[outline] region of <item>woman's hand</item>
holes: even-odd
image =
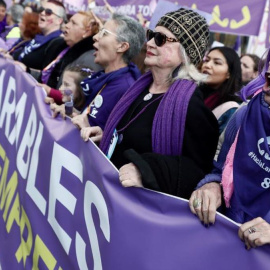
[[[192,213],[196,214],[199,218],[205,225],[214,224],[215,222],[216,209],[221,205],[221,188],[220,184],[215,182],[211,182],[204,185],[200,188],[199,189],[194,191],[191,196],[189,202],[189,206]]]
[[[50,106],[51,111],[52,109],[52,117],[54,118],[58,116],[56,115],[60,114],[64,120],[66,118],[65,107],[65,105],[64,104],[60,105],[55,104],[57,103],[53,103]]]
[[[50,97],[45,96],[47,97],[44,98],[44,102],[47,104],[51,104],[55,103],[54,99]]]
[[[14,65],[15,64],[21,67],[22,70],[26,72],[27,69],[26,64],[25,66],[22,62],[16,61],[14,61]]]
[[[87,115],[83,114],[79,114],[81,115],[74,116],[72,119],[72,123],[78,127],[80,129],[84,128],[85,127],[90,127],[90,126]]]
[[[140,172],[137,168],[132,162],[121,167],[119,171],[119,179],[123,187],[133,187],[131,186],[138,187],[143,187],[142,181],[142,177]]]
[[[81,130],[81,136],[86,143],[89,139],[90,138],[93,142],[98,143],[101,141],[103,135],[103,131],[99,126],[96,126],[92,127],[83,127]]]
[[[252,247],[255,248],[266,244],[270,244],[270,224],[260,217],[259,217],[252,220],[241,225],[239,229],[238,234],[240,238],[244,243],[245,241],[245,245],[248,250]]]

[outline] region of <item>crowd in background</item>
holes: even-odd
[[[209,28],[205,19],[195,11],[183,8],[163,15],[159,20],[154,30],[145,28],[147,24],[140,15],[137,20],[124,15],[114,13],[108,2],[105,3],[112,16],[105,22],[90,10],[67,14],[64,4],[56,0],[49,0],[36,4],[29,2],[21,4],[15,3],[7,9],[5,2],[0,0],[0,49],[2,57],[10,58],[25,71],[33,76],[46,93],[45,101],[53,112],[53,116],[71,117],[73,124],[80,129],[81,136],[86,142],[90,139],[95,142],[119,170],[119,181],[125,187],[143,187],[190,199],[190,209],[206,225],[214,223],[217,209],[236,221],[244,224],[240,227],[239,235],[248,249],[270,243],[269,183],[268,172],[257,166],[250,156],[261,142],[259,152],[266,163],[270,160],[268,125],[269,121],[270,87],[269,52],[266,59],[261,60],[256,55],[246,54],[240,57],[233,49],[225,46],[211,48],[209,41]],[[242,165],[246,163],[250,165],[246,170]]]

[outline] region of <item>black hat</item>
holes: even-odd
[[[156,26],[162,26],[166,28],[171,31],[180,42],[189,57],[191,62],[196,66],[201,62],[203,58],[207,48],[209,40],[209,28],[205,18],[194,11],[182,8],[176,11],[170,12],[161,17]]]

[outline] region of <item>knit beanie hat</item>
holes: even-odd
[[[156,26],[162,26],[166,28],[171,31],[180,42],[189,57],[191,62],[196,66],[201,62],[203,58],[207,48],[209,40],[209,28],[207,24],[206,19],[195,11],[181,8],[176,11],[170,12],[161,17]]]

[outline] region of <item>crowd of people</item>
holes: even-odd
[[[67,14],[64,5],[56,0],[43,1],[39,7],[24,9],[21,5],[15,4],[6,10],[5,2],[0,0],[0,49],[2,56],[12,59],[27,72],[36,78],[38,84],[44,88],[47,95],[45,102],[49,103],[55,118],[59,113],[64,118],[69,115],[73,124],[80,129],[81,138],[87,143],[90,139],[97,144],[104,153],[119,170],[119,180],[123,187],[144,187],[188,199],[191,211],[206,225],[214,224],[216,211],[220,211],[235,221],[242,224],[239,230],[239,236],[245,243],[247,249],[270,243],[270,218],[268,203],[270,188],[269,171],[257,164],[255,157],[260,158],[270,169],[269,130],[268,125],[270,98],[270,51],[264,61],[264,67],[259,71],[259,59],[256,55],[246,54],[239,57],[233,49],[225,46],[210,48],[209,39],[209,27],[204,17],[193,10],[182,8],[165,14],[158,21],[154,29],[148,29],[135,19],[115,13],[106,21],[101,20],[91,11],[80,11],[72,15]]]

